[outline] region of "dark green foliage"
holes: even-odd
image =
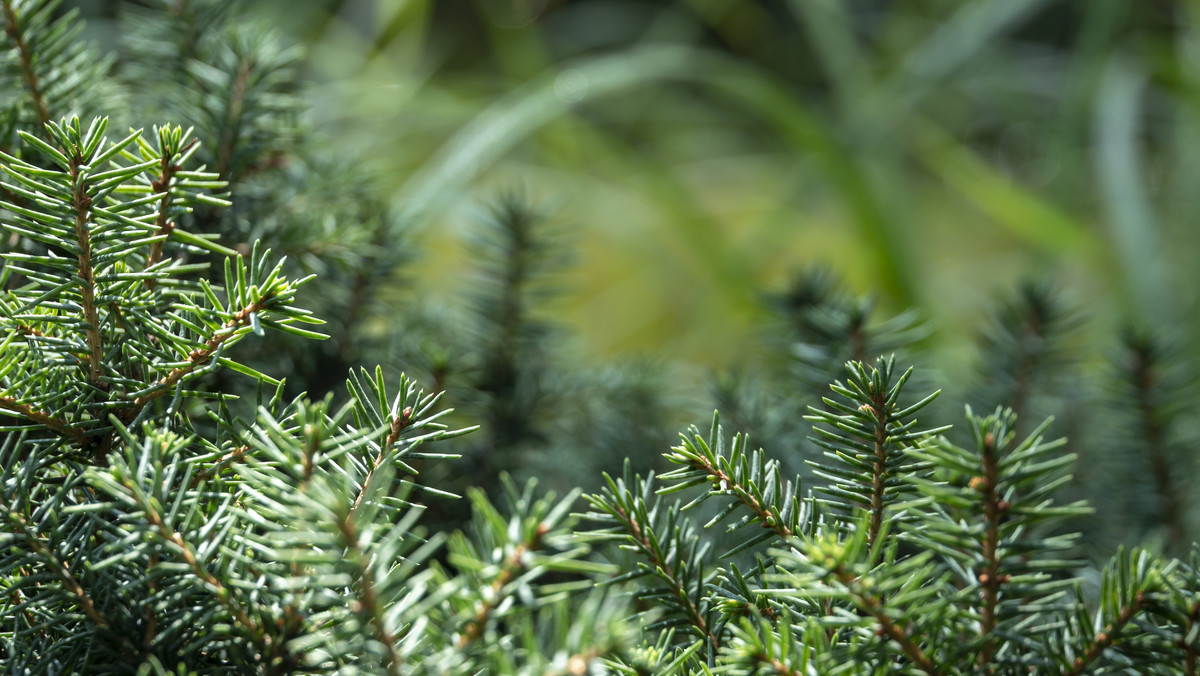
[[[462,302],[415,302],[404,294],[412,241],[364,167],[305,134],[295,52],[247,19],[238,2],[151,2],[131,13],[118,82],[78,37],[81,24],[50,1],[1,2],[6,37],[0,191],[0,660],[4,673],[171,674],[823,674],[1196,673],[1200,666],[1200,547],[1194,544],[1195,377],[1184,350],[1155,330],[1128,331],[1099,375],[1082,372],[1076,317],[1047,286],[1027,285],[997,311],[981,336],[981,379],[968,399],[985,404],[952,431],[928,391],[891,353],[923,359],[925,331],[909,312],[881,320],[870,298],[852,298],[824,273],[808,273],[778,298],[769,357],[745,360],[749,378],[718,381],[725,416],[767,440],[764,450],[713,420],[706,436],[693,426],[670,450],[662,438],[678,402],[663,393],[689,380],[669,363],[640,360],[595,369],[580,362],[550,312],[569,254],[557,223],[518,193],[505,193],[474,231],[473,286]],[[183,127],[92,117],[123,98],[138,102],[123,114],[182,120]],[[1044,414],[1058,411],[1080,439],[1069,447]],[[609,469],[599,493],[578,489]],[[1071,481],[1077,453],[1084,453],[1082,482]],[[369,371],[358,364],[381,354],[389,363]],[[1101,495],[1093,516],[1084,495]]]
[[[846,453],[850,440],[830,432],[846,471],[826,472],[842,518],[829,518],[825,500],[797,496],[796,483],[780,481],[776,461],[750,449],[739,435],[727,449],[717,423],[708,440],[688,438],[667,457],[686,468],[660,477],[609,479],[607,490],[587,498],[602,526],[591,537],[616,540],[638,555],[622,580],[649,577],[638,597],[655,600],[644,623],[651,633],[642,649],[678,673],[704,673],[705,664],[719,671],[762,673],[1112,673],[1128,667],[1151,673],[1193,673],[1198,645],[1187,614],[1196,608],[1191,567],[1141,550],[1120,551],[1101,575],[1097,609],[1089,611],[1073,534],[1060,532],[1061,523],[1089,512],[1084,503],[1058,504],[1054,496],[1070,478],[1066,471],[1075,458],[1061,453],[1062,442],[1043,440],[1044,424],[1023,440],[1015,437],[1015,413],[1003,409],[988,417],[966,416],[973,443],[964,448],[899,422],[929,401],[929,397],[891,415],[881,434],[896,447],[883,463],[865,463]],[[656,495],[699,485],[706,487],[693,503],[720,496],[729,504],[706,528],[733,515],[730,531],[756,524],[764,533],[744,536],[731,554],[755,553],[752,573],[713,557],[682,509],[664,504]],[[852,361],[847,367],[852,385],[833,388],[851,402],[841,416],[818,411],[817,420],[869,439],[874,409],[894,410],[901,383],[888,388],[890,361],[871,371]],[[884,501],[867,501],[883,487]],[[880,465],[892,472],[879,482]]]

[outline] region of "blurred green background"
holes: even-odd
[[[1197,2],[1104,0],[684,0],[668,2],[625,0],[261,0],[249,5],[276,25],[284,42],[301,45],[312,128],[378,173],[385,198],[419,231],[420,259],[405,271],[416,294],[451,297],[461,291],[465,258],[462,232],[485,197],[515,187],[525,190],[565,225],[575,254],[552,314],[571,329],[585,352],[601,355],[663,354],[716,370],[741,363],[763,316],[761,291],[781,287],[797,268],[814,262],[829,265],[857,291],[877,292],[886,310],[917,306],[934,328],[933,343],[950,371],[967,365],[982,302],[1029,276],[1051,279],[1101,327],[1122,319],[1195,328],[1197,203],[1200,198],[1200,45],[1196,30]],[[118,48],[112,23],[121,2],[79,2],[101,47]]]

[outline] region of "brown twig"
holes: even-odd
[[[867,540],[868,547],[873,547],[882,529],[885,493],[887,485],[888,472],[887,465],[888,460],[887,445],[889,438],[887,426],[890,411],[887,402],[887,393],[871,391],[871,404],[865,407],[874,418],[874,459],[870,505],[870,519]]]
[[[160,162],[160,176],[152,182],[152,188],[156,194],[161,194],[156,217],[156,235],[168,235],[175,229],[176,224],[169,220],[169,209],[171,201],[170,188],[175,175],[182,168],[178,165],[172,164],[173,154],[165,152]],[[152,243],[147,258],[146,269],[151,268],[161,260],[164,240],[159,240]],[[147,288],[152,291],[157,287],[157,279],[150,278],[144,281]],[[199,141],[194,139],[178,152],[184,153]]]
[[[182,534],[167,525],[152,505],[143,503],[139,497],[139,492],[133,490],[133,484],[127,480],[124,486],[129,489],[129,494],[137,503],[149,523],[165,541],[171,543],[195,576],[201,580],[236,621],[240,625],[248,632],[255,643],[261,645],[265,642],[264,630],[242,609],[233,596],[230,589],[222,584],[196,557],[191,547],[183,538]]]
[[[59,434],[68,438],[77,443],[83,443],[85,436],[83,431],[77,428],[69,427],[67,421],[56,418],[44,412],[37,410],[10,397],[0,396],[0,409],[4,409],[26,419],[44,426]]]
[[[792,537],[795,533],[767,506],[763,504],[743,486],[734,481],[728,474],[702,456],[692,460],[691,464],[693,468],[702,470],[710,476],[710,481],[715,485],[725,486],[732,491],[739,501],[748,508],[759,518],[762,528],[771,530],[781,537],[786,538]]]
[[[998,556],[1001,519],[1009,507],[1000,498],[998,491],[999,474],[996,453],[996,436],[989,432],[985,437],[982,457],[983,474],[978,481],[972,480],[975,488],[983,493],[985,523],[983,549],[984,571],[979,574],[978,580],[982,588],[983,605],[980,611],[980,635],[984,641],[977,662],[982,668],[988,666],[995,654],[995,638],[993,634],[997,623],[996,614],[1001,586],[1008,582],[1009,576],[1000,574]]]
[[[505,560],[501,570],[491,584],[492,593],[479,603],[475,612],[456,642],[460,650],[481,637],[489,618],[502,601],[501,590],[526,569],[524,559],[527,552],[538,548],[549,529],[543,524],[539,524],[531,538],[519,544]]]
[[[35,555],[45,562],[52,573],[61,580],[65,588],[74,598],[86,617],[99,629],[108,629],[109,622],[97,608],[72,571],[68,563],[59,559],[53,550],[45,545],[29,525],[24,516],[14,511],[7,499],[0,495],[0,502],[11,518],[23,532],[24,540]],[[127,644],[127,639],[122,640]]]
[[[269,293],[262,296],[259,301],[241,309],[205,342],[203,346],[194,350],[188,355],[189,359],[188,363],[174,369],[156,383],[154,389],[136,398],[133,403],[133,410],[138,411],[151,401],[166,395],[172,386],[176,385],[185,377],[210,360],[212,356],[222,344],[234,335],[236,330],[250,323],[250,315],[264,309],[275,296]]]
[[[399,439],[401,434],[412,422],[413,411],[411,407],[405,407],[399,416],[393,419],[390,428],[389,433],[382,444],[372,467],[368,472],[352,505],[352,511],[357,510],[373,481],[375,476],[375,472],[382,463],[386,454]]]
[[[84,160],[76,154],[70,158],[70,173],[73,190],[73,204],[75,212],[75,232],[79,248],[77,274],[80,281],[81,304],[87,326],[86,333],[86,340],[89,350],[88,360],[89,378],[92,386],[100,390],[106,389],[101,380],[103,373],[102,363],[103,349],[99,316],[95,298],[95,281],[92,263],[91,236],[89,225],[92,203],[92,199],[86,192],[87,187],[86,182],[80,179],[80,168]]]

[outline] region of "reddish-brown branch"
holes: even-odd
[[[402,432],[411,424],[413,411],[411,407],[405,407],[400,416],[393,419],[388,435],[382,444],[372,467],[368,472],[352,505],[352,511],[356,510],[371,486],[375,476],[375,472],[382,463],[387,452],[399,439]]]
[[[176,385],[185,377],[210,360],[220,346],[235,334],[236,330],[250,323],[250,315],[265,308],[274,295],[269,294],[261,297],[259,301],[240,310],[217,331],[203,346],[192,351],[189,355],[189,363],[174,369],[155,384],[156,388],[136,398],[133,403],[134,410],[139,410],[151,401],[166,395],[172,386]]]
[[[66,421],[53,417],[26,404],[19,403],[16,399],[0,395],[0,408],[11,412],[18,416],[42,425],[55,432],[68,438],[77,443],[81,443],[85,440],[83,431],[77,428],[71,428]]]
[[[990,664],[995,652],[995,641],[992,635],[996,627],[996,612],[1001,586],[1007,582],[1008,576],[1000,574],[998,554],[1000,521],[1006,508],[999,496],[998,489],[999,474],[995,448],[996,440],[994,434],[988,433],[984,439],[982,481],[977,487],[984,493],[985,524],[983,550],[984,570],[978,577],[981,586],[983,605],[980,611],[980,634],[983,640],[983,646],[978,657],[978,665],[983,666]]]
[[[198,472],[193,478],[190,486],[193,488],[201,482],[213,478],[221,469],[230,464],[241,460],[250,449],[249,446],[244,445],[234,449],[222,457],[215,463]]]
[[[703,471],[710,476],[711,482],[715,485],[723,485],[729,487],[740,502],[752,511],[759,518],[762,528],[773,530],[779,537],[787,538],[793,536],[794,532],[781,520],[780,516],[773,513],[769,506],[764,505],[752,494],[721,469],[711,463],[705,457],[701,456],[691,462],[692,467]]]
[[[152,182],[152,188],[156,194],[161,194],[156,219],[156,235],[169,235],[176,227],[174,222],[169,220],[169,209],[171,201],[170,188],[175,175],[182,167],[172,164],[173,155],[164,154],[160,163],[160,176]],[[147,260],[147,269],[154,266],[161,260],[163,248],[163,239],[151,244]],[[157,280],[152,278],[145,281],[146,287],[152,291],[156,288]],[[179,151],[184,153],[197,142],[194,138],[193,141]]]
[[[491,595],[479,603],[475,612],[457,641],[457,646],[460,650],[481,637],[489,618],[502,601],[501,590],[525,570],[524,558],[527,552],[538,547],[548,529],[540,523],[532,539],[519,544],[505,561],[500,572],[491,584]]]
[[[191,547],[183,538],[182,534],[167,525],[157,511],[147,504],[142,504],[139,499],[139,505],[147,520],[165,541],[172,543],[185,564],[191,569],[192,573],[203,582],[239,625],[247,631],[256,644],[261,645],[264,641],[263,629],[238,605],[229,588],[223,585],[196,557]],[[131,490],[130,495],[137,500],[138,493]],[[132,489],[132,485],[126,482],[126,487]]]
[[[885,392],[871,392],[872,400],[869,411],[874,417],[874,462],[870,503],[870,519],[867,540],[868,547],[873,547],[882,528],[887,474],[887,450],[888,436],[887,427],[889,411]]]
[[[55,552],[44,544],[40,537],[35,534],[22,514],[14,512],[7,500],[0,496],[0,501],[9,515],[25,534],[24,540],[30,548],[47,566],[50,570],[63,584],[66,589],[74,598],[86,617],[97,627],[101,629],[108,628],[109,624],[107,620],[99,611],[71,570],[68,563],[59,559]]]

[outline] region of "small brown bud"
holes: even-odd
[[[988,482],[986,478],[982,476],[975,476],[970,479],[969,486],[972,489],[981,492],[988,490]]]
[[[875,409],[868,403],[863,403],[859,408],[860,411],[873,414],[875,413]]]
[[[997,509],[1001,512],[1005,512],[1012,508],[1011,502],[1006,500],[1001,500],[997,502]]]
[[[990,450],[995,447],[995,437],[994,433],[990,432],[985,435],[984,443],[985,447]]]
[[[986,573],[980,573],[978,576],[978,580],[981,584],[985,585],[989,584],[990,580],[991,580],[990,576]]]

